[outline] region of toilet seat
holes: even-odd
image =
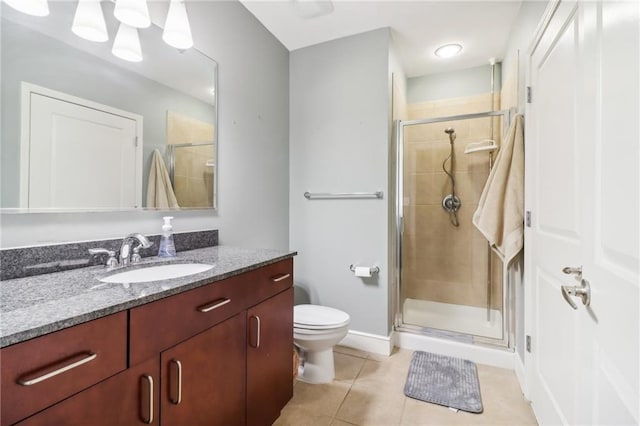
[[[337,309],[323,306],[303,304],[294,306],[294,328],[309,330],[326,330],[330,329],[341,328],[349,324],[350,320],[350,316],[346,313]]]

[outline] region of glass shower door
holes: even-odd
[[[447,120],[443,119],[430,119],[403,126],[401,172],[403,232],[401,238],[401,275],[399,307],[403,325],[417,330],[432,329],[499,340],[503,339],[503,311],[502,266],[496,255],[491,253],[487,241],[471,222],[489,173],[489,169],[498,141],[491,148],[491,120],[501,128],[498,118],[485,116],[477,118]]]

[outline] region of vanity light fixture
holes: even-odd
[[[108,35],[105,21],[101,5],[99,0],[79,0],[72,26],[72,32],[82,38],[91,41],[100,42],[104,42],[108,40]]]
[[[193,41],[190,27],[184,0],[171,0],[162,37],[167,44],[178,49],[183,50],[190,49],[193,45]]]
[[[6,4],[16,10],[32,16],[49,16],[49,9],[48,5],[47,0],[3,0]]]
[[[116,0],[114,11],[114,16],[122,23],[135,28],[146,28],[150,26],[151,22],[148,7],[146,0]]]
[[[137,28],[132,27],[125,24],[121,23],[117,32],[112,49],[113,55],[127,61],[134,62],[139,62],[143,60],[141,49],[140,41]]]
[[[449,58],[454,56],[458,54],[462,49],[462,45],[454,43],[455,44],[447,44],[442,46],[435,50],[435,55],[441,58]]]

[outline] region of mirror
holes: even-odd
[[[113,2],[101,2],[110,40],[103,43],[87,41],[72,33],[71,28],[77,2],[49,2],[50,16],[34,17],[20,13],[2,3],[1,42],[2,104],[0,206],[3,212],[62,211],[106,211],[140,209],[192,209],[217,207],[217,63],[195,48],[180,51],[164,43],[161,28],[154,26],[138,30],[143,58],[142,62],[128,62],[114,56],[110,51],[119,25],[113,16]],[[166,16],[166,6],[149,3],[152,18],[155,9],[164,7],[161,20]]]

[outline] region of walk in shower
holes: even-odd
[[[397,122],[396,252],[397,272],[395,330],[451,337],[461,340],[493,344],[510,347],[512,342],[511,334],[510,295],[503,279],[502,261],[490,248],[487,241],[471,222],[503,136],[509,123],[509,111],[504,110]]]

